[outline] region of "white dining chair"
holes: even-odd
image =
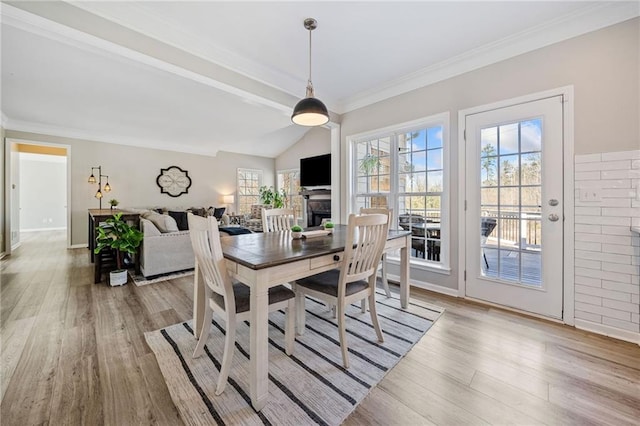
[[[352,242],[346,244],[341,268],[331,270],[295,281],[297,334],[303,334],[305,326],[305,299],[306,295],[322,300],[329,304],[337,306],[338,326],[344,368],[349,368],[348,349],[346,337],[345,310],[348,305],[359,300],[368,299],[371,318],[379,342],[383,342],[382,331],[378,320],[375,301],[376,273],[386,241],[388,232],[388,216],[380,214],[360,215],[350,214],[348,221],[346,242]]]
[[[387,297],[391,297],[391,294],[387,278],[387,266],[386,261],[387,255],[383,252],[380,264],[381,264],[381,275],[382,285],[384,290]],[[360,208],[360,214],[383,214],[388,216],[389,226],[390,227],[392,222],[393,214],[393,209],[381,208]]]
[[[189,213],[188,218],[189,232],[198,268],[205,283],[205,297],[209,300],[206,304],[203,323],[203,328],[192,357],[197,358],[202,355],[208,336],[214,311],[224,319],[226,326],[224,349],[222,363],[215,393],[219,396],[224,390],[233,358],[236,328],[236,322],[241,321],[248,321],[250,317],[250,288],[241,282],[233,282],[226,267],[221,245],[217,221],[214,217],[203,218]],[[285,335],[285,350],[287,355],[291,355],[293,351],[295,335],[294,313],[295,309],[295,294],[285,286],[279,285],[269,289],[269,312],[286,308]]]
[[[279,209],[262,209],[262,224],[263,232],[273,232],[286,230],[290,230],[292,226],[296,224],[296,219],[294,209],[278,208]]]

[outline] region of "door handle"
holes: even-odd
[[[559,216],[556,214],[550,214],[548,217],[549,220],[553,222],[555,222],[559,220]]]

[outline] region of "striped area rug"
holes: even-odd
[[[204,356],[197,359],[190,357],[196,345],[190,321],[144,334],[156,357],[172,398],[185,424],[190,425],[220,424],[275,425],[338,425],[350,414],[369,392],[427,331],[443,312],[442,308],[411,300],[408,310],[400,309],[398,297],[386,298],[385,294],[379,294],[377,304],[378,314],[384,334],[384,343],[378,344],[369,313],[361,314],[359,305],[351,305],[347,312],[347,328],[350,359],[350,369],[343,368],[336,324],[331,314],[322,303],[307,298],[306,330],[304,336],[297,336],[293,355],[289,358],[284,352],[284,311],[271,313],[269,317],[269,399],[264,409],[257,413],[250,405],[248,378],[249,374],[249,323],[239,323],[237,327],[236,348],[228,383],[222,396],[215,396],[216,382],[222,358],[224,322],[215,316]]]

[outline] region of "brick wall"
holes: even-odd
[[[640,202],[637,198],[637,188],[640,184],[640,150],[583,155],[576,155],[575,160],[575,310],[576,325],[615,336],[640,341],[633,333],[640,333],[640,234],[631,231],[631,226],[640,226]]]

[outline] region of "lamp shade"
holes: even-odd
[[[235,201],[234,195],[224,195],[223,198],[223,203],[226,204],[233,204]]]
[[[294,108],[291,118],[292,122],[298,125],[307,126],[318,126],[326,124],[329,120],[328,110],[322,101],[314,97],[308,97],[299,101]]]

